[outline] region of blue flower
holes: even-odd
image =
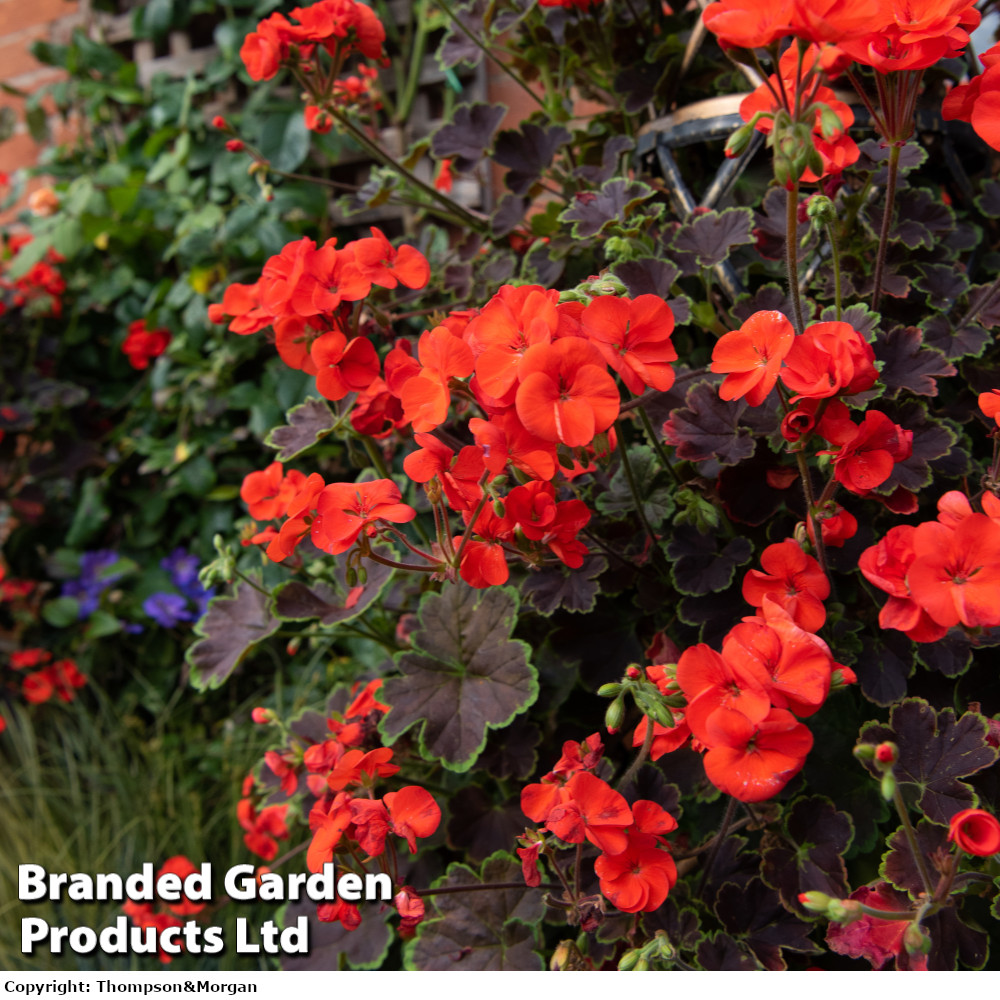
[[[171,628],[182,622],[192,621],[193,617],[186,598],[180,594],[165,592],[157,592],[150,596],[143,604],[143,612],[164,628]]]
[[[171,574],[173,583],[184,592],[188,594],[188,589],[196,582],[199,569],[199,562],[196,556],[188,552],[182,546],[174,550],[170,555],[161,560],[160,566]]]

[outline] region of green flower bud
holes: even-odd
[[[748,122],[736,129],[730,137],[724,150],[724,154],[727,158],[732,159],[739,157],[746,150],[753,136],[754,130],[753,124]]]
[[[817,194],[812,196],[808,201],[806,206],[807,216],[812,219],[817,219],[822,222],[827,223],[832,223],[836,218],[836,212],[835,207],[831,199],[824,195]]]
[[[896,780],[892,772],[889,771],[882,775],[881,788],[881,794],[886,801],[891,801],[894,797],[896,790]]]
[[[358,584],[364,586],[367,582],[367,571],[365,567],[359,565],[357,572],[357,580]]]
[[[348,587],[352,588],[357,585],[358,575],[357,570],[352,566],[348,566],[345,571],[345,580]]]
[[[638,950],[634,949],[625,953],[619,961],[618,971],[633,971],[639,959],[640,953]]]
[[[605,715],[605,725],[609,732],[617,732],[621,727],[624,720],[625,712],[625,706],[623,697],[619,695],[609,706]]]
[[[912,922],[907,925],[903,935],[903,943],[909,955],[929,954],[932,944],[930,936],[916,922]]]
[[[612,698],[618,696],[621,692],[623,688],[623,685],[619,683],[606,683],[598,689],[597,694],[599,697]]]
[[[875,747],[869,744],[858,744],[852,751],[854,756],[860,760],[865,761],[870,761],[874,760],[875,754]]]
[[[798,899],[801,905],[807,910],[818,913],[826,913],[830,904],[834,900],[828,894],[818,891],[810,891],[808,892],[799,894]]]

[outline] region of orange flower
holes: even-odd
[[[601,892],[622,912],[632,913],[656,910],[664,903],[670,890],[676,883],[678,875],[675,862],[668,852],[650,843],[650,838],[641,835],[637,837],[629,837],[628,845],[623,852],[615,855],[602,854],[595,860],[594,867],[599,879]]]
[[[761,562],[764,572],[750,569],[744,578],[742,590],[744,599],[758,609],[763,607],[764,596],[769,597],[790,614],[796,623],[809,632],[819,631],[826,619],[826,613],[822,603],[830,594],[829,581],[814,558],[806,554],[795,541],[788,541],[768,546],[762,554]]]
[[[793,325],[780,311],[760,311],[748,318],[738,331],[731,331],[720,338],[713,349],[711,371],[717,373],[728,373],[720,388],[720,397],[726,401],[745,397],[750,406],[760,406],[776,383],[782,362],[792,346],[795,337]]]

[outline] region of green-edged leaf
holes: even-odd
[[[914,900],[925,888],[903,827],[899,826],[887,841],[889,850],[883,855],[879,875],[893,885],[897,890],[908,892]],[[936,878],[933,868],[928,859],[933,852],[941,848],[947,848],[947,832],[945,828],[921,819],[917,825],[915,831],[917,842],[926,864],[926,868],[932,879]]]
[[[727,539],[714,533],[702,533],[696,527],[682,523],[674,527],[670,541],[665,548],[671,563],[671,574],[675,587],[683,594],[698,596],[723,591],[730,586],[737,566],[745,564],[752,557],[753,549],[749,540],[742,537]],[[725,542],[720,551],[719,546]]]
[[[607,559],[601,555],[591,555],[586,557],[579,569],[571,569],[563,565],[545,568],[528,576],[523,582],[522,591],[534,609],[547,617],[559,609],[576,613],[586,613],[593,610],[599,590],[598,577],[607,570]]]
[[[537,933],[534,924],[541,918],[543,909],[542,893],[525,886],[512,889],[448,893],[432,896],[430,905],[439,915],[420,924],[415,940],[406,947],[405,961],[408,968],[427,971],[539,971],[543,969],[542,960],[535,950]],[[521,865],[508,854],[499,851],[484,862],[479,873],[464,864],[451,864],[444,878],[434,883],[434,888],[472,886],[493,883],[521,882]]]
[[[393,910],[386,908],[382,913],[373,903],[363,908],[361,925],[353,931],[347,930],[341,922],[332,923],[320,922],[316,915],[316,904],[306,899],[288,904],[285,910],[282,922],[284,927],[294,927],[301,916],[308,919],[309,939],[308,954],[286,955],[280,959],[283,970],[304,971],[339,971],[343,962],[351,969],[376,969],[382,964],[392,939],[392,934],[386,919]]]
[[[252,647],[275,632],[281,621],[270,613],[271,596],[244,581],[239,581],[231,595],[213,598],[206,614],[195,627],[196,633],[203,637],[189,649],[186,658],[191,668],[192,683],[199,691],[218,687],[224,682]]]
[[[512,588],[473,589],[462,583],[423,597],[418,613],[420,626],[412,636],[413,651],[397,654],[396,663],[402,676],[386,680],[379,698],[391,706],[379,728],[389,743],[417,724],[420,748],[426,759],[438,759],[450,770],[467,771],[485,746],[488,729],[502,727],[534,702],[538,694],[537,673],[527,658],[531,647],[510,637],[517,620],[518,596]]]
[[[334,625],[349,621],[362,613],[377,599],[393,574],[393,569],[373,561],[366,563],[367,578],[365,583],[349,587],[346,581],[347,559],[340,559],[337,564],[333,585],[317,584],[311,588],[298,581],[288,581],[275,590],[272,612],[277,618],[287,621],[319,619],[323,625]],[[394,559],[395,553],[381,545],[376,551]]]
[[[658,480],[665,480],[666,475],[651,447],[644,445],[635,445],[627,450],[637,494],[641,499],[643,511],[651,527],[656,528],[673,512],[675,506],[669,485],[657,485]],[[635,510],[635,503],[623,463],[620,463],[610,482],[609,490],[597,497],[596,506],[600,512],[615,518],[624,517]]]
[[[310,448],[334,429],[336,418],[326,403],[320,399],[309,397],[303,403],[292,408],[286,413],[287,424],[272,428],[265,441],[266,445],[278,449],[277,459],[282,462],[287,462]]]
[[[754,243],[753,227],[754,223],[753,212],[748,208],[727,208],[721,212],[709,211],[695,217],[682,225],[675,234],[672,241],[672,247],[675,253],[671,255],[672,261],[680,266],[684,274],[696,274],[704,268],[711,267],[726,259],[734,246]]]
[[[572,224],[572,235],[574,239],[587,239],[595,236],[612,223],[623,223],[641,203],[654,195],[653,189],[641,182],[617,177],[606,182],[597,193],[589,192],[577,192],[575,203],[559,216],[560,221]]]
[[[997,750],[986,742],[987,720],[979,714],[967,712],[957,719],[951,708],[938,712],[923,699],[909,698],[893,708],[888,726],[871,722],[862,728],[859,739],[863,743],[875,744],[892,740],[899,746],[899,759],[894,768],[895,777],[900,783],[917,785],[920,793],[918,807],[930,822],[947,826],[953,814],[976,805],[976,795],[969,785],[959,780],[990,766],[998,758]],[[873,764],[867,767],[874,773]]]
[[[763,840],[761,874],[766,884],[777,890],[784,906],[789,910],[808,917],[807,913],[798,901],[799,893],[819,890],[837,898],[845,898],[850,892],[843,855],[849,849],[853,836],[853,823],[848,813],[838,811],[830,800],[821,796],[797,799],[791,806],[784,824],[784,837],[768,832]]]

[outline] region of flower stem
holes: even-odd
[[[702,894],[712,870],[722,844],[728,833],[737,802],[736,798],[730,797],[727,806],[720,828],[706,862],[698,888],[698,896]]]
[[[798,220],[797,216],[798,204],[799,183],[797,179],[790,190],[786,190],[787,201],[786,216],[786,262],[789,290],[793,305],[794,319],[797,334],[801,334],[804,329],[803,315],[798,270]]]
[[[900,155],[900,146],[894,142],[890,147],[888,163],[888,177],[886,191],[885,206],[876,258],[876,263],[872,296],[872,310],[877,313],[881,296],[887,247],[892,221]]]
[[[904,831],[906,837],[928,899],[932,898],[934,891],[934,886],[923,853],[920,848],[917,840],[916,833],[910,819],[907,808],[897,785],[894,791],[893,802],[901,820]]]
[[[842,316],[842,277],[839,247],[833,224],[829,222],[826,225],[827,234],[831,247],[831,254],[834,270],[835,292],[835,319],[839,322]]]
[[[620,793],[636,775],[649,756],[654,738],[654,724],[652,719],[647,717],[647,723],[646,733],[643,743],[631,764],[617,784],[617,789]]]
[[[671,475],[678,487],[683,485],[677,472],[671,463],[665,449],[656,434],[649,417],[644,407],[641,405],[636,408],[647,437],[654,449],[662,465]]]
[[[655,549],[657,541],[656,536],[646,516],[629,457],[620,421],[616,419],[615,426],[621,457],[622,465],[633,501],[635,503],[636,511]]]

